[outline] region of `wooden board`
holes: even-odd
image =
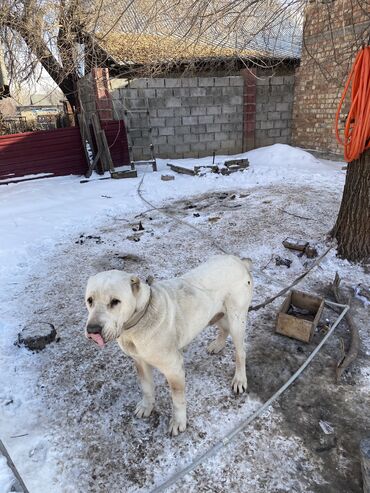
[[[283,244],[286,248],[300,251],[304,251],[307,246],[309,245],[309,242],[303,240],[299,240],[287,237],[283,242]]]
[[[169,166],[171,170],[176,172],[178,173],[185,174],[193,176],[195,176],[195,171],[192,169],[175,165],[171,163],[167,163],[167,166]]]

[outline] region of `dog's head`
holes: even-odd
[[[89,338],[93,339],[99,346],[104,346],[105,343],[118,338],[122,333],[126,324],[134,315],[139,310],[143,308],[148,298],[149,287],[146,284],[142,285],[138,277],[132,275],[118,270],[112,270],[99,273],[89,278],[87,285],[85,299],[86,305],[89,313],[87,322],[85,335]]]

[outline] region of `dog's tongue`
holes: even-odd
[[[105,344],[103,339],[101,335],[96,333],[90,333],[92,334],[88,334],[88,337],[92,339],[95,342],[101,347],[104,347]]]

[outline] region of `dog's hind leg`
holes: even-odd
[[[244,313],[236,311],[229,307],[227,313],[229,323],[230,333],[235,346],[235,355],[236,365],[235,374],[232,381],[232,387],[234,392],[240,394],[247,390],[246,361],[246,353],[244,345],[244,340],[246,317]]]
[[[216,325],[218,328],[218,334],[215,340],[211,342],[208,346],[207,351],[211,354],[215,354],[220,352],[225,346],[227,337],[228,337],[229,333],[229,328],[227,320],[225,316],[218,321],[217,321]]]
[[[142,400],[138,403],[134,413],[137,417],[141,418],[150,416],[151,413],[154,406],[155,397],[152,371],[152,367],[141,359],[135,359],[135,364],[137,371],[138,376],[142,390],[143,396]]]

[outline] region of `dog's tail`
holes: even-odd
[[[251,259],[249,258],[243,258],[241,259],[243,263],[249,272],[253,271],[252,270],[253,264]]]

